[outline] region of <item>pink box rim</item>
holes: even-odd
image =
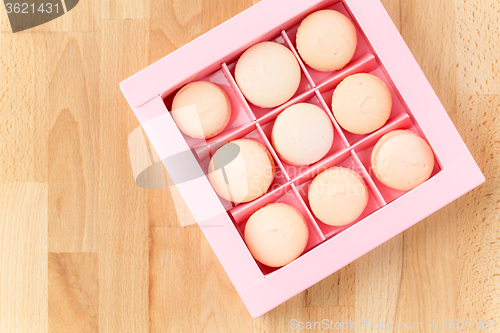
[[[480,184],[485,180],[439,100],[381,3],[377,0],[341,0],[365,35],[382,67],[391,79],[442,165],[442,170],[430,180],[380,209],[358,223],[319,245],[290,264],[271,274],[264,276],[251,256],[228,215],[219,207],[204,210],[196,203],[208,196],[212,204],[217,197],[207,180],[200,180],[197,186],[205,196],[194,193],[188,188],[180,191],[220,261],[251,314],[255,318],[263,314],[371,250]],[[319,0],[263,0],[120,83],[121,89],[143,127],[156,115],[165,113],[166,108],[161,97],[208,68],[215,69],[222,64],[227,56],[244,47],[260,41],[261,36],[280,30],[281,26],[302,13],[333,1]],[[164,137],[151,142],[162,158],[188,148],[171,117],[164,117],[166,129]],[[176,143],[171,147],[160,147],[161,139]],[[340,248],[345,255],[341,257],[331,256]],[[214,224],[225,228],[213,228]],[[256,17],[261,18],[256,25]]]

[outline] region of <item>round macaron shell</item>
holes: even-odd
[[[334,226],[342,226],[353,222],[362,214],[368,203],[368,190],[366,185],[362,178],[355,172],[349,169],[341,167],[333,167],[324,171],[315,177],[309,188],[308,198],[311,209],[315,216],[323,223]]]
[[[274,179],[275,173],[275,163],[268,149],[260,143],[254,140],[246,139],[238,139],[223,146],[216,151],[210,162],[208,174],[208,178],[216,193],[223,198],[229,201],[237,203],[242,203],[251,201],[261,196],[267,191]]]
[[[172,116],[177,125],[182,132],[194,138],[203,139],[207,139],[215,136],[221,132],[227,125],[231,116],[231,103],[229,98],[224,90],[214,83],[203,81],[188,83],[176,93],[172,102]]]
[[[263,207],[251,215],[246,224],[244,234],[245,241],[251,253],[256,260],[270,267],[281,267],[291,262],[301,255],[305,249],[308,242],[309,234],[307,223],[302,214],[295,208],[289,205],[281,203],[274,203]]]
[[[264,108],[268,108],[275,107],[284,103],[290,99],[295,93],[299,86],[301,78],[301,71],[299,63],[291,51],[286,47],[275,42],[263,42],[254,45],[245,51],[240,57],[237,62],[235,70],[235,79],[239,87],[246,99],[255,105]]]
[[[351,133],[358,134],[368,134],[380,128],[386,123],[390,116],[392,107],[392,98],[391,93],[386,84],[379,77],[366,73],[359,73],[346,77],[336,88],[332,97],[332,112],[340,126]]]
[[[356,30],[353,24],[346,16],[335,10],[321,10],[313,13],[306,17],[301,23],[297,31],[296,43],[298,52],[305,63],[314,69],[321,71],[331,71],[340,69],[347,65],[352,58],[355,52],[357,43],[357,37]]]
[[[426,181],[431,176],[434,166],[434,156],[432,150],[426,141],[412,131],[406,130],[395,130],[388,133],[381,137],[374,147],[371,157],[371,163],[372,169],[376,177],[385,185],[391,188],[404,191],[411,190]]]
[[[334,138],[334,131],[332,122],[326,113],[319,107],[313,104],[305,103],[300,103],[290,106],[278,115],[274,124],[271,137],[273,146],[281,159],[289,164],[297,166],[309,165],[318,161],[326,155],[331,148]]]

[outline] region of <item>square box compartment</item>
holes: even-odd
[[[484,178],[422,72],[381,4],[378,0],[264,0],[120,83],[123,93],[170,175],[181,169],[190,169],[196,177],[175,183],[178,189],[252,316],[258,317],[336,271],[482,183]],[[254,106],[245,99],[234,80],[234,68],[238,58],[247,48],[261,41],[275,41],[291,49],[301,66],[302,77],[299,89],[289,101],[273,109],[264,109]],[[215,193],[206,176],[210,158],[222,144],[240,138],[250,138],[258,141],[269,149],[276,164],[276,178],[266,194],[252,202],[236,204],[224,200]],[[298,209],[307,220],[310,238],[304,253],[289,264],[279,268],[270,268],[254,260],[244,242],[244,230],[248,217],[259,208],[274,202],[288,203]],[[269,141],[275,118],[287,107],[300,102],[314,103],[327,113],[335,128],[334,145],[323,159],[307,167],[294,167],[280,160]],[[337,10],[351,19],[357,29],[358,39],[357,50],[351,62],[341,70],[320,73],[303,63],[295,47],[295,35],[301,20],[314,11],[328,8]],[[370,156],[377,139],[394,129],[409,129],[425,139],[433,150],[436,162],[431,178],[411,191],[397,191],[384,186],[371,173]],[[343,130],[332,115],[330,106],[333,90],[347,75],[364,72],[379,76],[388,86],[393,96],[393,109],[389,120],[381,129],[366,135],[356,135]],[[357,172],[365,180],[370,196],[368,205],[360,217],[351,224],[340,227],[329,226],[316,219],[309,206],[307,192],[312,179],[322,171],[333,166],[347,167]],[[200,80],[210,81],[222,87],[230,98],[233,112],[228,126],[217,136],[206,141],[193,139],[181,133],[169,113],[173,96],[185,84]]]

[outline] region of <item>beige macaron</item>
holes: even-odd
[[[275,171],[275,163],[268,149],[260,143],[254,140],[246,139],[239,139],[226,144],[217,150],[211,159],[208,172],[208,178],[216,193],[224,199],[237,203],[241,203],[251,201],[263,195],[268,189],[274,179]]]
[[[251,253],[255,259],[264,264],[271,267],[280,267],[289,263],[294,260],[302,254],[308,242],[309,232],[306,221],[301,213],[295,208],[289,205],[281,203],[274,203],[266,206],[258,210],[250,216],[245,227],[244,236],[247,245]]]
[[[365,73],[360,73],[346,77],[336,88],[332,97],[332,111],[336,119],[340,126],[351,133],[360,134],[365,134],[370,133],[380,128],[386,123],[390,116],[392,107],[392,98],[391,93],[386,84],[379,77]]]
[[[242,92],[248,101],[257,106],[265,108],[275,107],[288,101],[295,93],[299,86],[301,78],[301,70],[297,60],[291,51],[286,47],[275,42],[262,42],[252,46],[241,55],[236,65],[235,72],[235,79]]]
[[[281,159],[289,164],[297,166],[308,165],[317,162],[327,154],[333,144],[334,134],[333,125],[330,119],[324,110],[314,104],[306,103],[299,103],[289,107],[279,114],[274,124],[272,131],[272,144]]]
[[[412,131],[406,130],[396,130],[387,133],[378,140],[372,152],[371,159],[371,163],[372,169],[376,177],[386,186],[399,190],[411,190],[426,181],[430,176],[434,167],[434,156],[432,150],[426,141]]]
[[[313,13],[306,17],[301,23],[297,31],[296,43],[299,54],[306,63],[313,68],[320,71],[331,71],[340,69],[347,65],[352,58],[355,52],[357,43],[357,38],[356,29],[353,24],[346,16],[335,10],[321,10]]]
[[[317,218],[323,223],[334,226],[340,226],[348,224],[355,221],[362,213],[366,207],[368,202],[368,191],[365,183],[357,173],[349,169],[341,167],[332,167],[322,172],[314,178],[310,186],[308,194],[309,203],[312,211]]]
[[[172,104],[172,116],[179,129],[184,133],[194,138],[205,139],[211,138],[218,134],[225,128],[229,121],[231,116],[231,103],[227,95],[224,90],[214,83],[203,81],[188,83],[181,89],[177,93],[174,97]]]

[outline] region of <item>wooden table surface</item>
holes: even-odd
[[[382,1],[486,177],[486,183],[257,320],[251,318],[198,226],[180,227],[169,190],[148,190],[137,187],[132,176],[127,145],[128,134],[139,125],[118,87],[119,82],[255,3],[251,0],[81,0],[77,7],[60,18],[24,32],[11,34],[5,11],[0,11],[0,332],[283,332],[291,330],[290,321],[354,320],[425,323],[439,320],[439,331],[446,332],[445,319],[486,320],[496,319],[500,331],[500,13],[499,1],[447,0],[386,0]],[[370,332],[370,325],[342,331]]]

